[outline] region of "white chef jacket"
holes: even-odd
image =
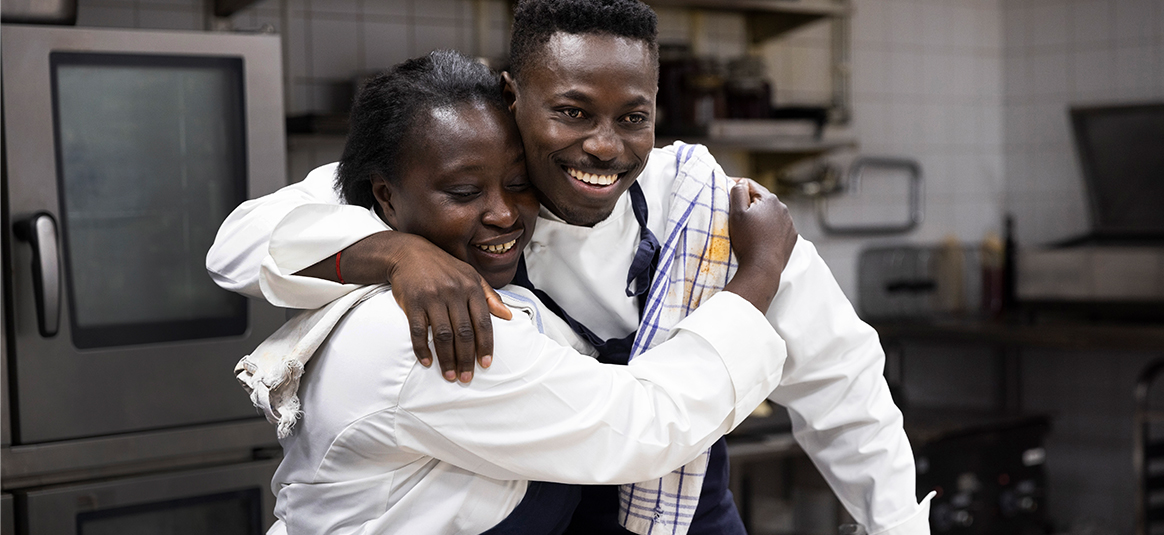
[[[285,454],[272,485],[277,495],[276,513],[291,534],[401,533],[406,534],[476,534],[498,524],[523,499],[528,479],[583,484],[618,484],[657,478],[688,462],[741,422],[779,381],[783,365],[784,344],[753,305],[731,292],[720,292],[675,327],[668,339],[625,366],[605,365],[539,333],[538,325],[565,330],[556,339],[573,334],[565,323],[539,314],[535,296],[523,288],[509,287],[518,296],[502,295],[514,311],[513,321],[494,319],[496,360],[490,368],[479,370],[470,385],[446,382],[436,371],[422,367],[414,356],[405,315],[390,292],[378,293],[347,313],[307,365],[299,391],[303,415],[290,437],[281,440]],[[754,335],[740,336],[718,327],[720,316],[729,316]]]
[[[902,426],[902,415],[891,399],[883,376],[884,354],[875,331],[859,318],[811,243],[800,237],[781,276],[778,292],[766,317],[786,344],[787,357],[781,382],[768,398],[789,410],[795,438],[821,472],[848,511],[872,535],[928,534],[929,495],[918,504],[915,493],[916,477],[912,452]],[[288,307],[309,308],[321,306],[356,287],[293,274],[384,228],[364,208],[341,205],[333,186],[335,163],[314,169],[304,181],[240,205],[223,224],[207,258],[208,272],[222,287]],[[603,337],[623,336],[638,328],[638,304],[625,294],[626,275],[639,241],[639,228],[625,193],[607,219],[589,228],[566,224],[543,208],[526,255],[531,281],[581,322]],[[650,230],[663,240],[671,185],[677,169],[675,148],[654,149],[639,180],[648,204]],[[735,329],[735,319],[727,315],[719,320],[725,330]]]

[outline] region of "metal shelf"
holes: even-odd
[[[1016,323],[967,320],[951,320],[926,322],[886,321],[876,321],[871,323],[883,339],[904,338],[953,343],[973,343],[1080,350],[1105,349],[1158,351],[1164,347],[1164,325],[1153,324],[1137,325],[1120,324],[1062,323],[1028,325]]]
[[[213,5],[214,15],[218,17],[229,17],[255,3],[259,0],[214,0]]]
[[[678,140],[688,143],[705,145],[713,152],[717,149],[723,150],[742,151],[754,153],[789,154],[801,154],[805,156],[813,156],[839,149],[856,148],[858,144],[855,138],[816,139],[809,136],[749,136],[728,138],[706,137],[685,137],[681,138],[657,137],[656,146],[666,146]]]
[[[848,2],[789,0],[647,0],[648,4],[654,7],[692,8],[713,11],[744,12],[747,22],[750,39],[754,43],[759,43],[820,20],[846,17],[852,12]]]

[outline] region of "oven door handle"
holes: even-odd
[[[59,329],[61,295],[60,270],[57,223],[51,214],[41,211],[15,225],[15,233],[17,238],[30,243],[33,255],[32,262],[33,283],[38,317],[38,326],[41,335],[45,337],[55,336]]]

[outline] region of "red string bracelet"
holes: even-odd
[[[340,271],[340,262],[342,251],[336,253],[336,265],[335,263],[337,279],[340,284],[345,284]]]

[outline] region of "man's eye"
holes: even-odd
[[[527,190],[531,187],[531,183],[527,181],[523,181],[521,182],[516,182],[509,185],[508,188],[512,191],[518,191],[518,192]]]
[[[648,119],[646,115],[642,114],[633,114],[626,116],[625,121],[634,124],[639,124],[647,122]]]
[[[583,114],[582,110],[575,108],[569,108],[565,109],[561,112],[568,117],[576,119],[581,118]]]

